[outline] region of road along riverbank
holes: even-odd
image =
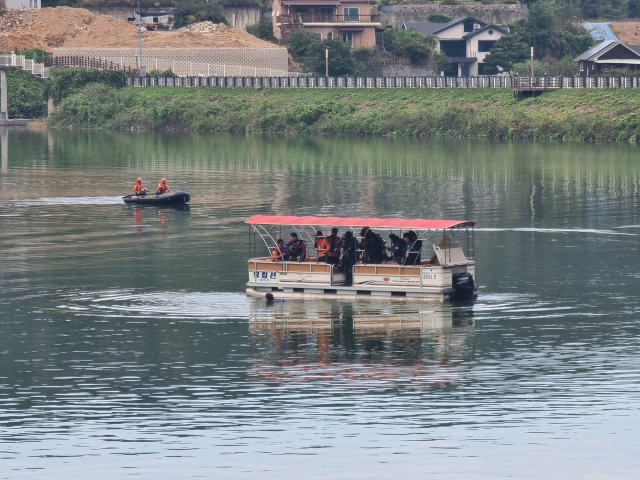
[[[62,98],[48,121],[51,126],[85,128],[210,131],[215,132],[275,132],[282,133],[423,136],[433,135],[446,136],[604,141],[636,141],[640,135],[640,91],[633,89],[569,89],[546,93],[538,97],[516,101],[510,88],[444,89],[257,89],[207,87],[184,89],[165,87],[118,88],[99,84],[91,84]]]

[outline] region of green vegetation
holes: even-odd
[[[52,125],[63,127],[107,128],[111,129],[186,130],[221,132],[285,132],[289,133],[418,136],[436,135],[505,138],[599,140],[636,141],[640,135],[640,91],[633,89],[598,89],[562,90],[518,102],[514,99],[511,89],[329,89],[173,88],[115,88],[98,84],[91,84],[63,99],[50,121]]]
[[[318,75],[325,75],[325,50],[329,48],[329,72],[330,76],[351,75],[377,75],[382,64],[383,56],[397,56],[409,59],[412,64],[424,64],[433,59],[438,71],[447,70],[450,64],[448,57],[437,50],[437,45],[434,39],[416,30],[406,30],[399,28],[394,27],[384,30],[386,53],[376,48],[360,47],[352,50],[348,44],[337,38],[322,40],[311,30],[299,29],[290,36],[289,51],[295,60],[303,64],[306,69]]]
[[[329,50],[329,72],[330,76],[339,76],[352,74],[354,70],[355,65],[350,46],[349,44],[339,39],[328,39],[322,40],[310,30],[300,29],[291,35],[289,48],[292,55],[296,58],[304,61],[305,66],[318,75],[325,75],[326,71],[326,50]]]
[[[453,18],[445,14],[438,12],[432,12],[427,15],[427,21],[433,23],[446,23],[450,22],[454,19]]]
[[[262,39],[273,37],[273,26],[272,19],[262,16],[259,22],[255,24],[247,26],[246,31],[252,35]]]
[[[385,46],[389,52],[398,56],[409,58],[412,64],[417,64],[425,61],[437,52],[437,46],[434,39],[416,30],[406,30],[399,28],[393,27],[385,30],[384,34]]]
[[[9,118],[40,118],[46,116],[47,112],[47,95],[45,83],[41,80],[31,75],[20,70],[11,70],[7,72],[8,102],[8,110]]]
[[[595,41],[581,26],[578,22],[580,11],[578,7],[578,1],[564,0],[536,0],[529,9],[527,19],[515,22],[510,28],[512,34],[499,39],[485,58],[485,73],[494,74],[498,72],[499,68],[505,71],[514,73],[522,71],[523,65],[530,57],[530,47],[534,47],[534,59],[543,61],[544,65],[541,70],[551,72],[558,75],[571,75],[577,72],[572,58],[574,58],[594,45]],[[514,69],[514,65],[518,65],[519,69]],[[582,0],[582,5],[587,0]]]
[[[80,91],[87,85],[92,84],[100,84],[106,87],[120,87],[124,85],[124,73],[116,70],[106,70],[75,68],[53,68],[51,72],[51,77],[48,96],[53,99],[55,105],[59,104],[63,99]]]

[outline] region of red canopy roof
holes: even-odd
[[[248,224],[280,225],[319,226],[337,226],[383,228],[412,229],[432,230],[449,228],[459,226],[473,226],[476,222],[460,220],[436,220],[389,218],[390,219],[376,218],[338,217],[326,217],[306,216],[302,217],[292,216],[264,215],[256,215],[246,220]]]

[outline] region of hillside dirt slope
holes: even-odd
[[[138,47],[137,27],[106,15],[97,16],[85,9],[65,7],[39,9],[33,16],[22,16],[20,21],[7,19],[3,24],[4,16],[0,20],[0,27],[4,26],[3,32],[8,34],[9,49],[17,48],[21,49],[38,48],[50,51],[54,48],[65,47],[94,47],[98,48]],[[145,32],[143,47],[234,47],[275,48],[275,45],[254,37],[243,30],[221,27],[217,31],[193,32]],[[14,11],[9,10],[13,16]]]
[[[611,29],[621,42],[628,45],[640,45],[640,23],[634,22],[626,22],[624,23],[614,23],[611,25]]]

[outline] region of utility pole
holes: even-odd
[[[140,59],[138,72],[140,77],[146,76],[146,69],[143,64],[142,44],[143,28],[143,23],[142,19],[140,15],[140,7],[138,1],[138,10],[136,18],[134,24],[138,25],[138,32],[137,32],[139,40],[139,51]]]
[[[326,49],[326,57],[325,55],[326,63],[326,77],[329,77],[329,51],[330,50]]]
[[[531,47],[531,77],[533,83],[534,73],[534,47]]]

